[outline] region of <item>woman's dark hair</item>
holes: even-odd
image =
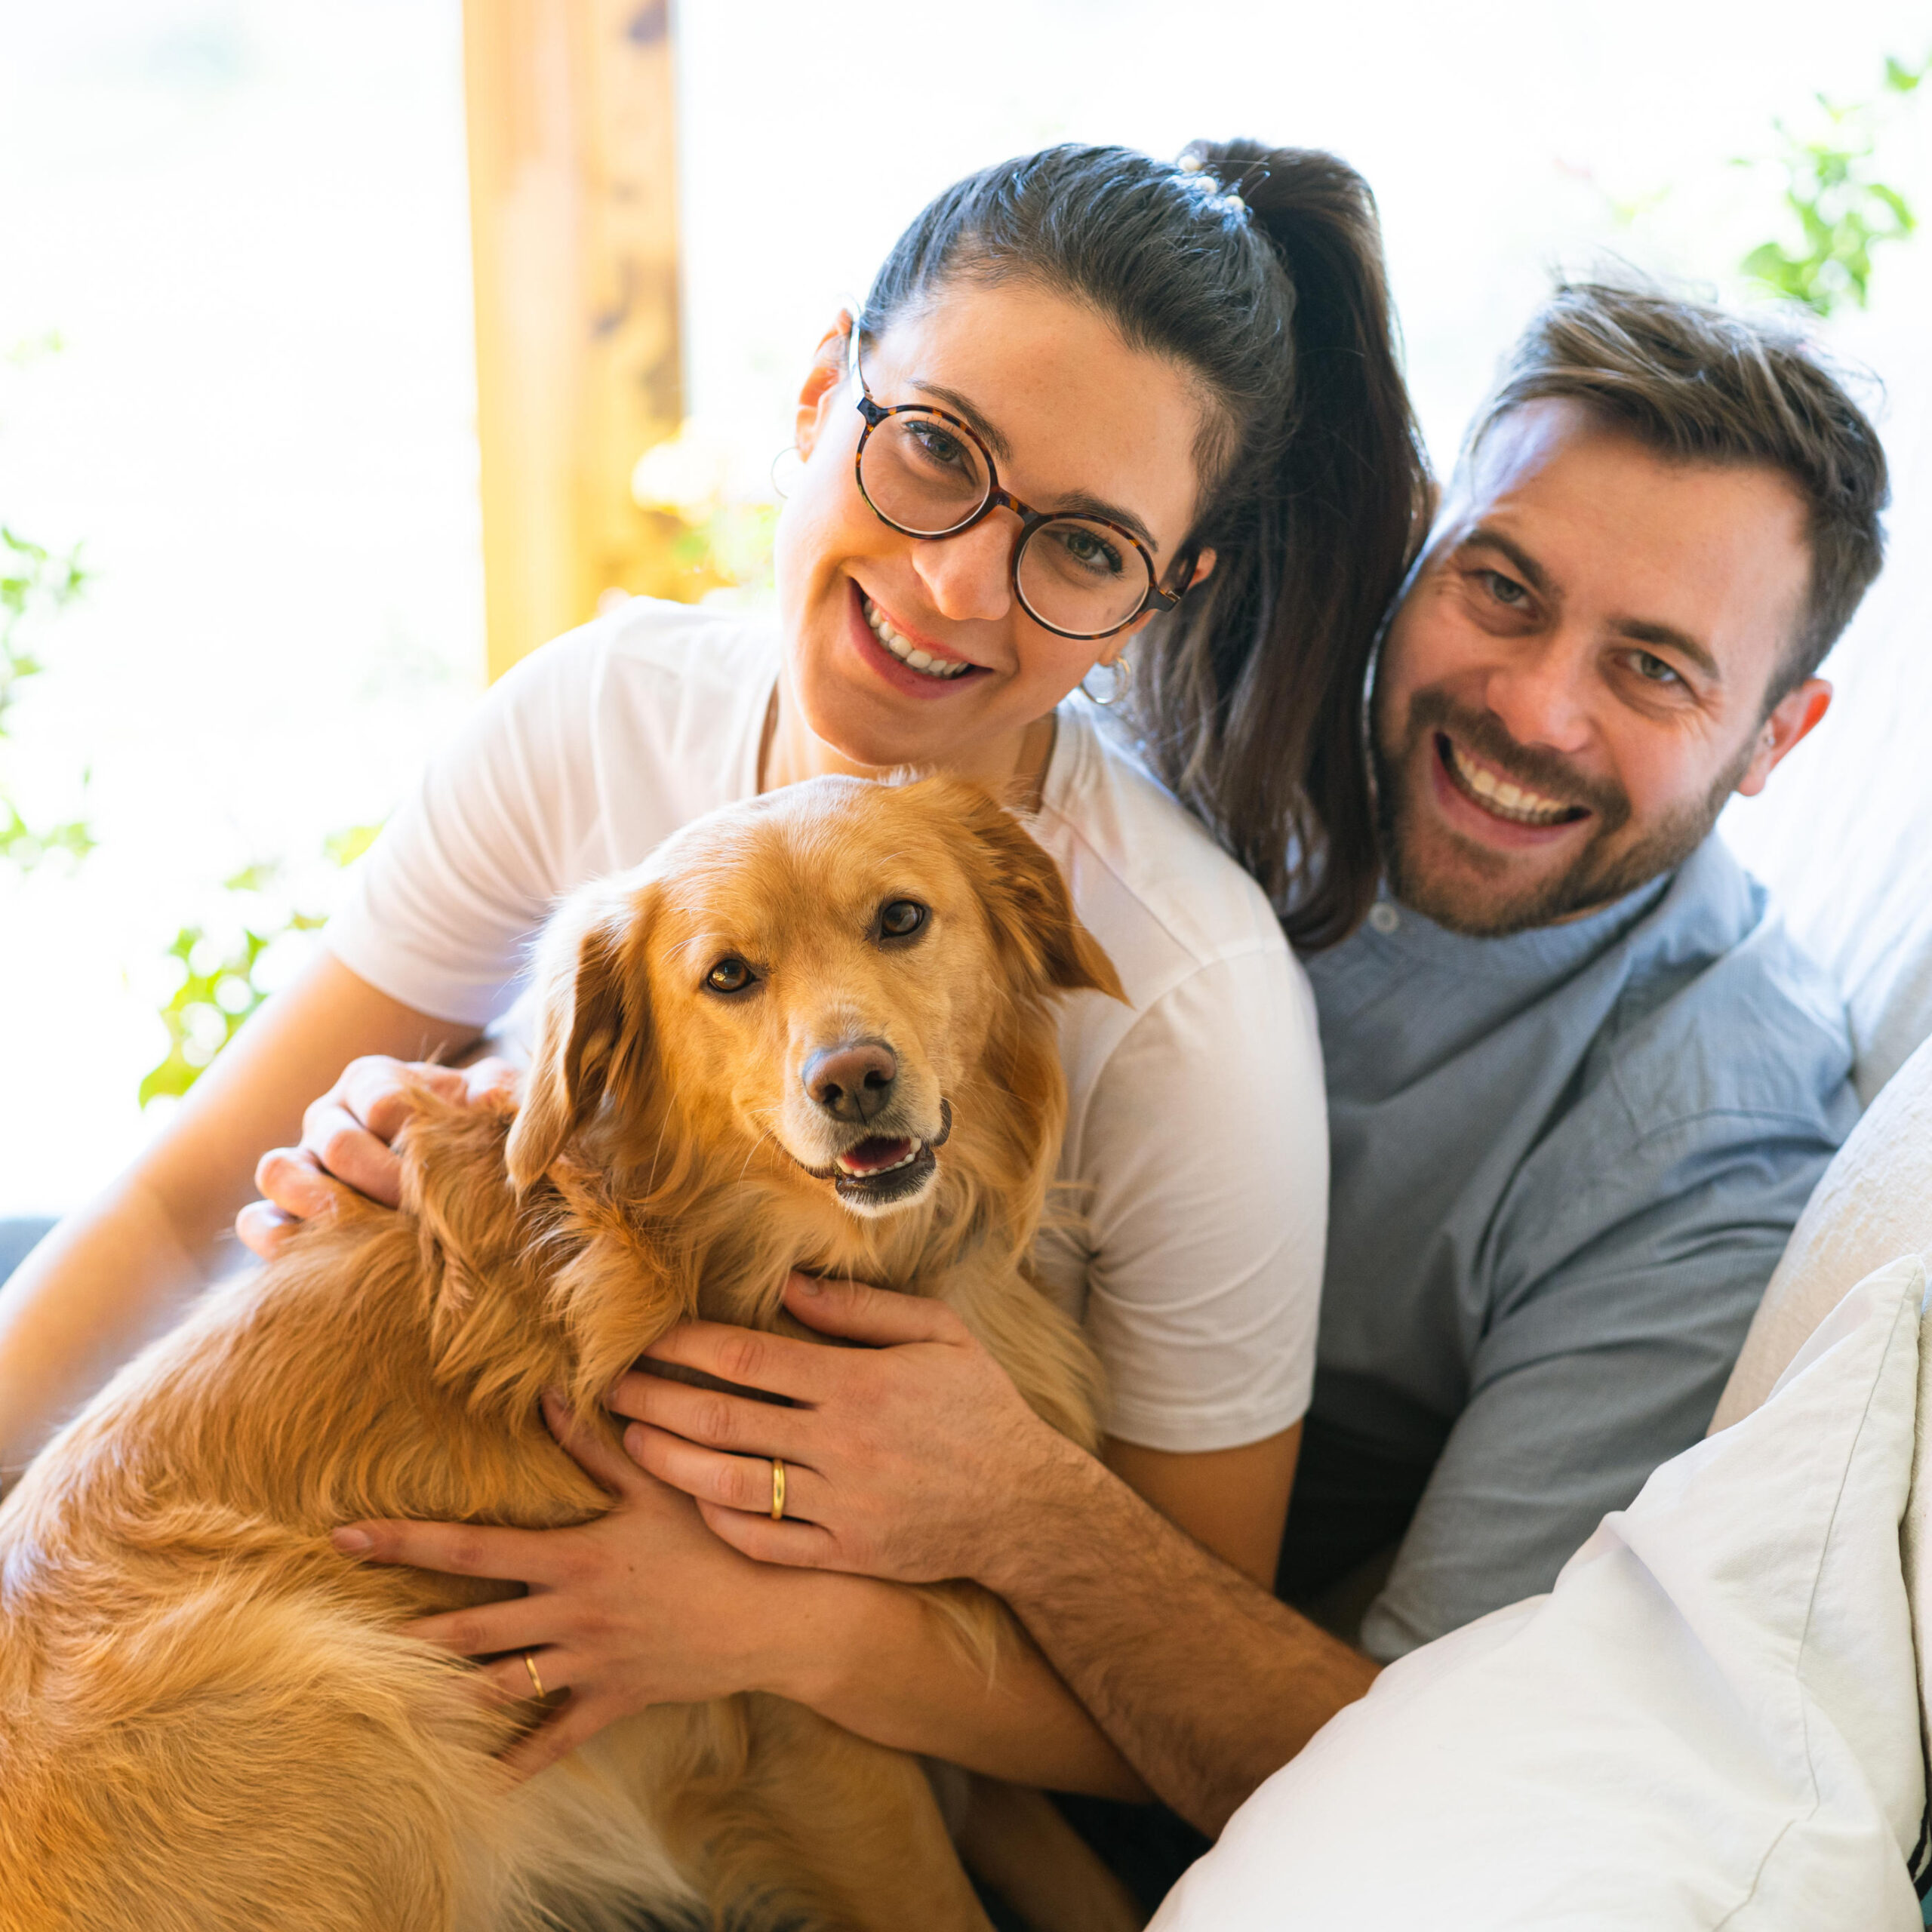
[[[1427,486],[1426,463],[1399,369],[1374,202],[1364,180],[1330,154],[1240,142],[1193,146],[1177,167],[1122,148],[1061,146],[982,171],[939,195],[903,235],[875,277],[858,326],[875,339],[899,312],[955,283],[1027,280],[1066,294],[1105,316],[1131,346],[1171,359],[1197,378],[1214,405],[1198,454],[1204,488],[1189,547],[1217,552],[1213,572],[1174,611],[1155,618],[1133,646],[1134,678],[1123,707],[1153,768],[1269,892],[1297,944],[1318,947],[1344,937],[1368,909],[1379,872],[1362,717],[1364,685],[1378,630],[1421,534]]]

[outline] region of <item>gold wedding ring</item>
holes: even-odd
[[[543,1700],[546,1694],[534,1662],[533,1653],[527,1649],[523,1654],[523,1659],[537,1700]]]
[[[774,1521],[783,1520],[786,1496],[786,1469],[784,1462],[774,1457],[771,1460],[772,1484],[770,1514]]]

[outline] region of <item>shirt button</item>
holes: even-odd
[[[1398,929],[1401,922],[1400,915],[1395,906],[1387,900],[1378,900],[1368,913],[1368,923],[1377,932],[1385,934],[1392,934]]]

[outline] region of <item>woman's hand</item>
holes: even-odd
[[[998,1589],[998,1567],[1023,1535],[1016,1516],[1027,1500],[1066,1484],[1090,1460],[1032,1412],[1005,1374],[949,1308],[918,1297],[794,1275],[785,1294],[790,1312],[813,1328],[870,1346],[843,1349],[699,1321],[669,1332],[647,1354],[789,1400],[788,1408],[634,1371],[622,1378],[608,1400],[617,1413],[635,1418],[624,1446],[646,1470],[692,1496],[716,1535],[759,1561],[850,1571],[912,1583],[971,1577]],[[786,1463],[785,1521],[772,1520],[773,1457]]]
[[[307,1107],[299,1146],[272,1149],[260,1158],[254,1180],[264,1199],[245,1206],[236,1217],[235,1231],[243,1244],[266,1260],[300,1222],[332,1211],[345,1187],[392,1208],[400,1204],[401,1164],[390,1144],[407,1121],[411,1085],[426,1086],[447,1101],[473,1100],[488,1091],[514,1086],[518,1071],[501,1059],[485,1059],[463,1070],[427,1063],[407,1063],[386,1056],[368,1056],[351,1062],[331,1091]]]
[[[545,1417],[560,1443],[615,1500],[608,1514],[583,1527],[540,1531],[464,1524],[398,1521],[361,1522],[335,1532],[337,1547],[369,1560],[524,1584],[527,1595],[417,1620],[405,1630],[454,1654],[486,1659],[480,1675],[506,1698],[529,1700],[537,1682],[546,1694],[568,1691],[561,1709],[515,1747],[504,1761],[520,1777],[534,1774],[617,1719],[660,1703],[697,1703],[750,1689],[791,1690],[786,1663],[795,1651],[819,1658],[838,1635],[819,1611],[826,1593],[814,1580],[758,1566],[728,1548],[707,1531],[689,1500],[638,1469],[575,1421],[558,1401],[546,1398]]]

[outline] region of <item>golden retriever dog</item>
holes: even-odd
[[[995,1354],[1041,1414],[1091,1446],[1097,1371],[1075,1327],[1039,1293],[1028,1259],[1057,1156],[1066,1106],[1053,1003],[1081,989],[1121,996],[1112,965],[1077,921],[1057,868],[1013,817],[976,789],[942,779],[893,786],[824,778],[726,810],[680,832],[636,871],[577,894],[552,922],[537,958],[541,1014],[523,1102],[445,1106],[423,1094],[404,1137],[404,1210],[348,1198],[257,1272],[212,1291],[179,1327],[131,1364],[51,1442],[0,1508],[0,1929],[10,1932],[505,1932],[544,1927],[821,1925],[909,1932],[986,1927],[921,1765],[773,1697],[749,1695],[627,1719],[519,1787],[497,1755],[542,1713],[482,1697],[470,1669],[397,1632],[404,1620],[483,1600],[502,1586],[353,1563],[331,1546],[329,1531],[360,1517],[438,1518],[536,1527],[583,1522],[609,1501],[545,1429],[539,1395],[554,1386],[615,1444],[601,1395],[654,1339],[685,1316],[774,1326],[791,1266],[943,1298]],[[931,1594],[933,1614],[995,1650],[1003,1609],[955,1586]]]

